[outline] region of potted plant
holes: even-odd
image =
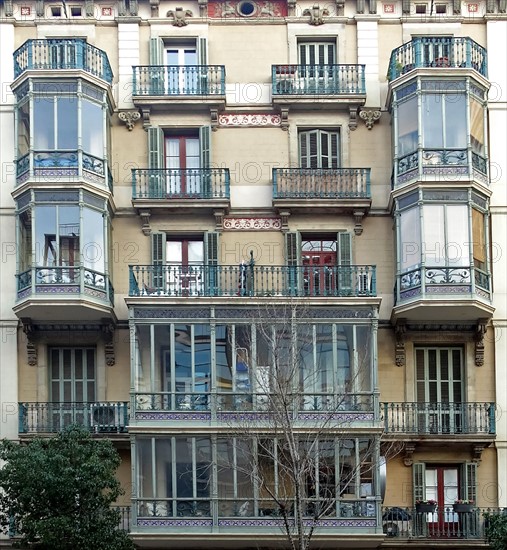
[[[473,500],[463,499],[459,499],[454,502],[453,507],[453,511],[456,512],[470,512],[472,511],[474,506],[474,502]]]
[[[435,511],[437,504],[436,500],[431,499],[427,499],[429,500],[417,500],[416,503],[416,512],[421,513],[430,513]]]

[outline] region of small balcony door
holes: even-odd
[[[463,397],[463,350],[459,348],[416,348],[416,355],[418,417],[419,429],[420,433],[441,434],[454,434],[463,432],[463,423],[466,418],[462,409]]]
[[[166,164],[166,168],[170,169],[167,178],[167,192],[169,196],[182,195],[194,196],[200,194],[201,190],[200,157],[200,144],[198,136],[166,136],[165,142]]]
[[[88,426],[90,422],[90,404],[95,401],[96,379],[95,348],[52,348],[49,353],[50,363],[51,404],[48,421],[52,423],[53,430],[57,431],[72,424],[78,424],[84,426]]]
[[[166,47],[166,65],[169,66],[167,78],[167,89],[169,94],[182,95],[197,93],[198,85],[198,72],[197,74],[198,56],[197,49],[195,44],[174,44]]]
[[[302,244],[302,252],[301,257],[304,268],[305,294],[311,296],[321,296],[332,295],[336,289],[337,284],[335,267],[337,266],[337,244],[335,239],[329,240],[320,237],[316,237],[311,239],[303,239]]]
[[[300,75],[304,80],[298,84],[308,92],[317,92],[321,89],[326,91],[328,88],[329,80],[334,78],[334,73],[332,67],[324,67],[327,65],[334,65],[336,62],[336,44],[333,42],[300,42],[298,49],[300,71]]]
[[[204,244],[202,239],[191,240],[189,239],[168,239],[166,243],[166,262],[168,267],[166,284],[171,295],[193,296],[197,296],[202,294],[204,282],[203,270],[204,260]]]
[[[340,162],[339,153],[340,140],[338,131],[334,131],[318,129],[300,131],[299,136],[299,153],[300,167],[305,169],[338,168]],[[313,185],[313,192],[318,192],[318,188],[319,180],[323,178],[323,173],[316,173],[313,179],[308,180],[306,185]]]

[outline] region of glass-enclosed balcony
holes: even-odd
[[[481,46],[469,37],[416,37],[392,51],[388,71],[388,79],[392,81],[400,76],[416,69],[431,68],[443,68],[448,69],[461,68],[474,69],[487,79],[487,51]]]
[[[66,75],[63,71],[83,71],[112,85],[113,76],[107,53],[87,43],[84,39],[74,38],[60,38],[58,39],[30,39],[14,52],[14,73],[15,79],[27,71],[58,71],[58,79]]]
[[[225,96],[225,67],[221,65],[150,65],[148,66],[133,66],[133,91],[134,101],[137,96],[181,96],[185,97],[204,96]]]
[[[495,418],[495,404],[478,402],[466,403],[440,402],[436,403],[418,402],[398,402],[396,403],[383,403],[384,429],[387,434],[438,436],[461,435],[494,435],[496,431]]]
[[[140,200],[151,199],[157,201],[176,201],[180,199],[195,201],[211,201],[216,200],[220,201],[229,200],[230,196],[230,179],[229,170],[225,168],[190,168],[186,169],[132,169],[132,200]]]
[[[94,433],[120,434],[128,431],[128,402],[23,402],[18,404],[19,410],[19,434],[26,434],[57,433],[74,423],[88,429]]]
[[[368,207],[371,203],[370,174],[371,170],[367,168],[275,168],[272,173],[273,183],[273,202],[275,206],[296,207],[307,208],[310,204],[313,208],[319,206],[328,207],[349,207],[353,208]]]
[[[343,64],[301,65],[284,65],[272,65],[272,94],[274,98],[285,96],[360,96],[366,94],[365,77],[365,65]]]
[[[376,267],[366,265],[340,266],[263,266],[242,264],[217,266],[201,265],[184,266],[178,265],[146,265],[130,266],[130,281],[129,296],[154,298],[203,296],[212,297],[260,297],[283,296],[326,297],[376,297]]]

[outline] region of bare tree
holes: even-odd
[[[283,305],[266,306],[253,312],[249,341],[241,347],[234,343],[237,370],[242,374],[234,393],[234,413],[224,413],[229,423],[232,437],[226,445],[234,447],[235,458],[231,467],[231,456],[219,452],[218,469],[233,468],[245,479],[249,478],[256,500],[245,499],[236,511],[239,516],[256,515],[269,516],[280,525],[290,547],[294,550],[309,550],[315,530],[327,522],[343,516],[376,518],[379,496],[379,482],[377,474],[380,454],[380,434],[374,384],[371,319],[360,325],[349,320],[348,324],[324,323],[312,318],[310,308],[295,302]]]

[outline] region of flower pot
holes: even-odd
[[[464,504],[466,503],[459,504],[459,503],[453,505],[453,511],[459,513],[471,512],[473,509],[473,505],[471,504]]]
[[[436,508],[436,504],[432,504],[425,503],[421,504],[417,504],[416,507],[416,512],[419,513],[430,513],[434,512]]]

